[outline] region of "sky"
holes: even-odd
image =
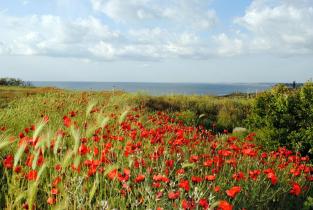
[[[126,82],[182,82],[205,83],[232,82],[304,82],[313,78],[313,0],[0,0],[0,77],[14,77],[29,81],[103,81]]]

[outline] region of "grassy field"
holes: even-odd
[[[166,96],[154,97],[142,94],[132,94],[120,92],[91,92],[69,91],[50,88],[34,88],[0,87],[0,172],[2,176],[0,180],[0,209],[194,209],[309,209],[312,204],[312,167],[309,159],[284,148],[272,151],[264,151],[257,144],[254,133],[247,131],[232,133],[232,128],[244,125],[244,121],[251,110],[253,99],[240,96],[236,97],[187,96]]]

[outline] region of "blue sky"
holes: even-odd
[[[17,77],[25,80],[48,81],[124,81],[147,82],[289,82],[294,80],[302,82],[313,78],[313,0],[161,0],[12,0],[0,2],[0,77]]]

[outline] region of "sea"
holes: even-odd
[[[276,84],[274,83],[156,83],[134,82],[60,82],[50,81],[52,82],[44,81],[32,81],[31,84],[38,87],[55,87],[64,89],[77,90],[91,90],[95,91],[108,90],[119,90],[129,92],[141,92],[146,93],[152,95],[170,95],[174,94],[193,95],[209,95],[222,96],[231,94],[236,93],[254,93],[263,91],[270,88]]]

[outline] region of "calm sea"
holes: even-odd
[[[80,90],[121,90],[129,92],[136,92],[141,91],[153,95],[183,94],[190,95],[194,94],[203,95],[207,94],[210,95],[216,95],[220,96],[238,92],[245,93],[250,93],[259,92],[272,87],[275,83],[206,83],[147,83],[125,82],[41,82],[37,81],[31,83],[36,86],[43,86],[56,87],[65,89]]]

